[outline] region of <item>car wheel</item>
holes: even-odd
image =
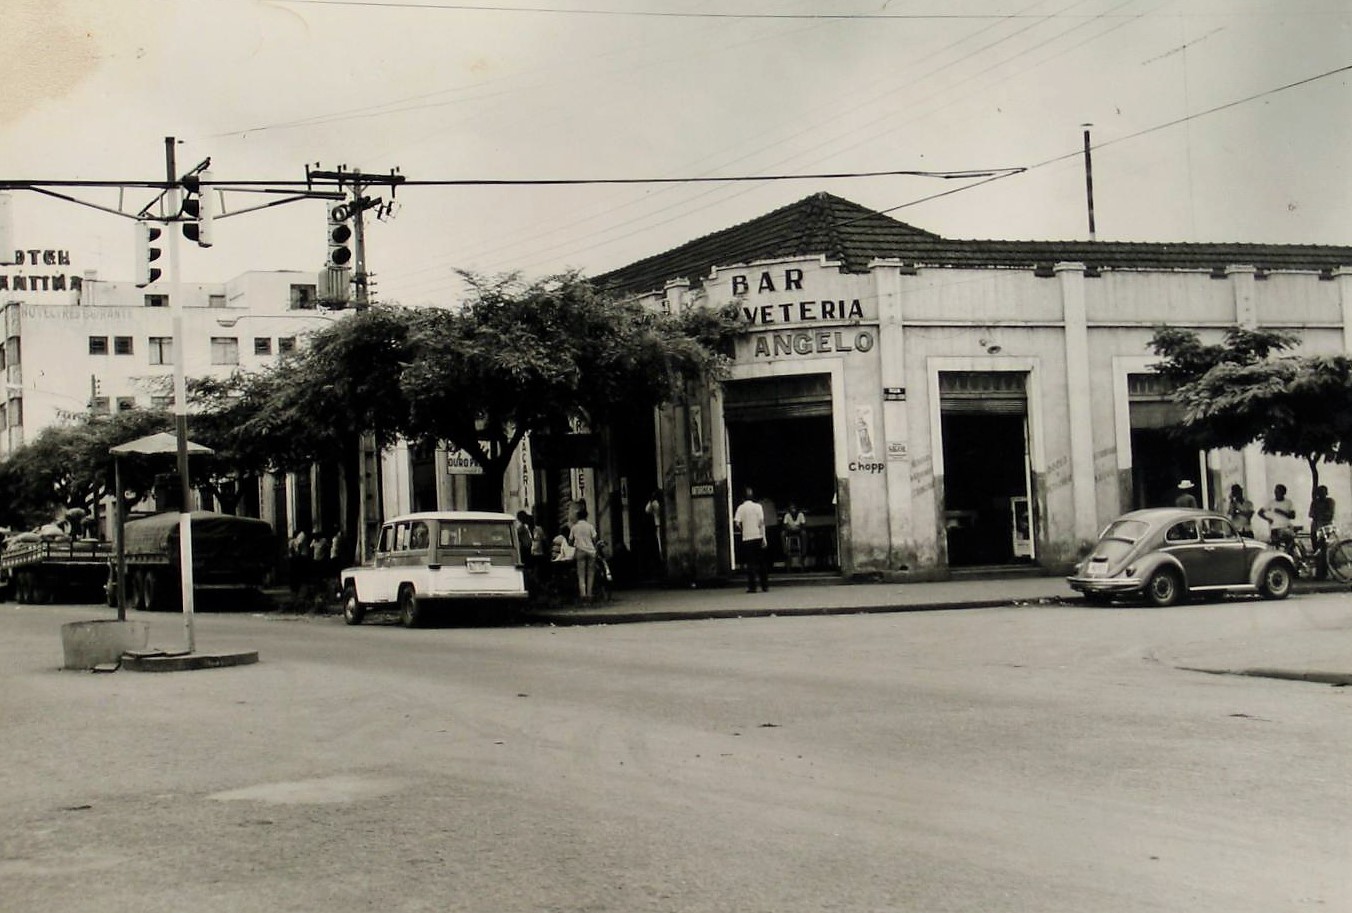
[[[1277,600],[1286,598],[1290,593],[1292,582],[1290,570],[1281,561],[1273,561],[1265,568],[1259,588],[1260,592],[1265,598]]]
[[[1182,584],[1179,576],[1175,571],[1168,569],[1159,569],[1148,580],[1145,587],[1145,595],[1150,604],[1156,607],[1166,607],[1171,606],[1179,602],[1182,596]]]
[[[343,593],[343,616],[347,625],[357,625],[361,623],[366,613],[366,607],[358,600],[355,585],[350,583],[345,586]]]
[[[423,613],[417,596],[412,586],[406,585],[400,589],[398,598],[399,614],[401,624],[408,628],[418,627],[423,620]]]

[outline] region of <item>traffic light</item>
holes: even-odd
[[[205,170],[192,175],[185,176],[181,181],[185,191],[181,212],[186,220],[182,226],[184,237],[205,248],[213,246],[212,223],[215,216],[215,197],[210,187],[211,173]],[[204,190],[203,183],[208,185]]]
[[[327,234],[328,252],[326,264],[327,268],[349,268],[352,258],[352,250],[351,243],[353,232],[349,223],[350,211],[347,203],[330,203],[328,210],[328,230]]]
[[[160,248],[151,245],[161,237],[162,230],[145,221],[136,221],[136,258],[138,274],[136,287],[144,287],[156,281],[162,274],[161,270],[152,266],[152,263],[160,258],[162,252]]]

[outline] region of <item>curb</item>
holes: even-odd
[[[526,612],[521,615],[529,623],[541,623],[562,626],[621,624],[666,621],[778,617],[783,616],[818,616],[922,612],[1003,607],[1032,603],[1032,600],[998,599],[879,605],[818,607],[740,608],[600,612],[584,610],[572,611],[567,610]],[[1035,600],[1037,604],[1062,604],[1058,597]]]
[[[1196,672],[1215,675],[1226,675],[1264,678],[1324,684],[1341,687],[1352,686],[1352,674],[1314,671],[1304,672],[1273,668],[1218,669],[1178,666],[1181,671]]]
[[[186,653],[172,654],[159,651],[145,652],[136,651],[124,653],[121,662],[121,668],[129,671],[146,672],[162,672],[187,671],[255,664],[259,661],[258,651],[249,651],[234,653]]]

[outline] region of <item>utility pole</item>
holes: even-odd
[[[367,272],[364,226],[364,213],[368,210],[375,210],[379,218],[392,213],[397,189],[407,179],[395,168],[386,175],[365,174],[359,169],[347,170],[344,165],[335,171],[307,171],[307,180],[332,181],[337,183],[342,192],[351,187],[351,198],[345,207],[345,215],[353,221],[354,264],[351,282],[355,293],[353,303],[358,309],[363,309],[371,304],[371,275]],[[380,197],[370,198],[366,192],[374,187],[386,187],[390,189],[391,201],[387,203]]]
[[[353,306],[362,311],[371,305],[371,276],[367,270],[364,212],[374,209],[379,217],[391,214],[398,185],[406,180],[393,168],[388,175],[365,175],[358,169],[348,170],[343,165],[336,171],[307,171],[307,180],[335,181],[343,192],[351,188],[351,198],[342,214],[353,222]],[[381,515],[379,493],[379,453],[372,435],[363,433],[358,445],[357,464],[357,525],[355,548],[358,561],[365,560],[379,530]],[[366,192],[373,187],[386,187],[390,189],[391,201],[368,197]]]
[[[1091,136],[1090,129],[1093,124],[1087,123],[1082,125],[1084,129],[1083,134],[1083,150],[1085,169],[1089,238],[1092,242],[1096,240],[1096,232],[1093,189],[1091,145]]]
[[[169,290],[172,316],[173,386],[178,472],[181,484],[181,503],[179,520],[181,593],[186,637],[186,649],[189,654],[195,652],[193,559],[191,529],[191,488],[188,459],[186,384],[186,343],[183,326],[184,303],[181,283],[179,234],[170,230],[167,239],[169,262]],[[166,200],[168,212],[178,213],[181,198],[175,160],[175,137],[165,137],[166,161]]]

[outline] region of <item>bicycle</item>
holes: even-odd
[[[1317,578],[1326,575],[1342,583],[1352,583],[1352,538],[1344,538],[1335,524],[1320,526],[1317,531],[1307,532],[1303,526],[1294,526],[1274,544],[1289,555],[1295,564],[1297,576],[1304,579]]]

